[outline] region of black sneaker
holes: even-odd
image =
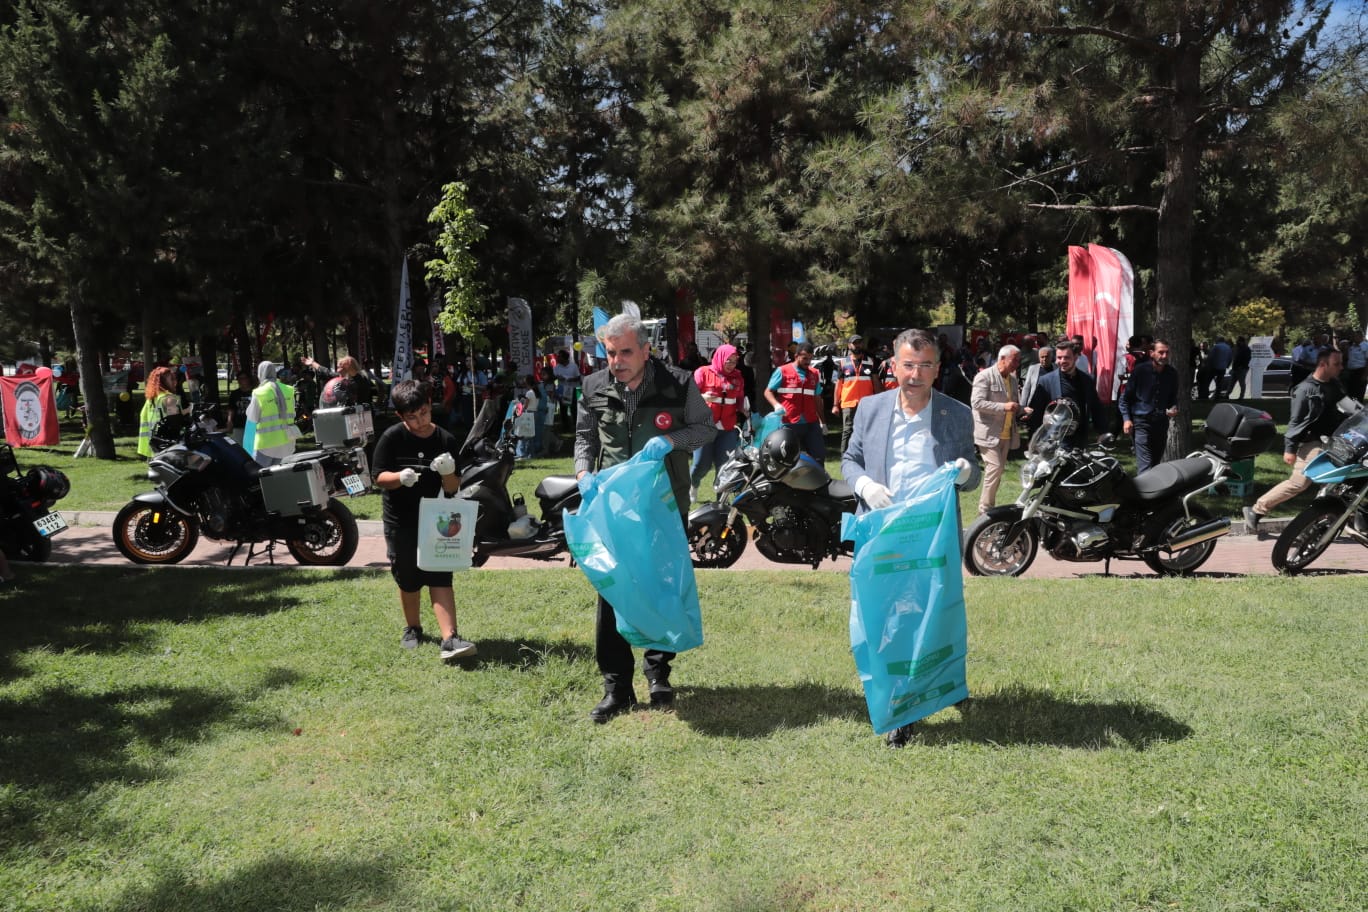
[[[440,648],[440,658],[444,661],[456,658],[475,656],[478,650],[475,644],[461,638],[457,634],[442,640]]]
[[[637,700],[633,691],[629,690],[623,691],[606,690],[605,696],[589,713],[591,720],[596,723],[602,724],[607,722],[616,716],[629,711],[637,705]]]
[[[401,647],[407,649],[415,649],[419,645],[423,638],[423,630],[421,626],[408,626],[404,630],[401,640]]]
[[[673,707],[675,695],[667,677],[649,681],[649,699],[652,707],[667,709]]]

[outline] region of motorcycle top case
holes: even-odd
[[[317,443],[324,447],[348,447],[364,444],[373,429],[373,420],[368,406],[361,405],[318,409],[313,412],[314,436]]]
[[[1222,401],[1214,406],[1209,413],[1205,427],[1206,450],[1228,461],[1250,458],[1270,449],[1278,438],[1276,423],[1269,414],[1258,409]]]
[[[259,477],[263,500],[267,510],[287,516],[301,514],[309,506],[321,508],[328,504],[328,490],[325,473],[321,461],[308,461],[284,463],[260,469]]]

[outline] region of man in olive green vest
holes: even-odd
[[[576,424],[575,463],[577,479],[589,472],[626,461],[641,450],[652,437],[666,435],[674,447],[664,462],[683,519],[688,508],[690,453],[716,436],[711,411],[688,373],[649,356],[649,334],[639,319],[624,313],[610,319],[597,334],[607,354],[608,367],[583,378],[583,397]],[[604,680],[605,698],[589,712],[592,720],[601,724],[637,705],[632,685],[633,659],[631,647],[617,630],[613,606],[599,597],[596,624],[596,657]],[[665,709],[673,705],[674,695],[669,678],[674,653],[646,650],[642,668],[649,685],[651,705]]]

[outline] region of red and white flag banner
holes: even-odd
[[[0,378],[0,409],[3,413],[3,421],[6,442],[15,447],[57,446],[60,436],[52,371],[44,366],[31,375]]]
[[[1069,246],[1069,287],[1066,332],[1071,336],[1082,336],[1100,401],[1109,404],[1114,401],[1119,380],[1118,363],[1133,332],[1134,274],[1128,259],[1117,250],[1097,245],[1085,247]]]

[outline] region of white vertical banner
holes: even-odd
[[[516,366],[518,377],[533,374],[535,350],[532,329],[532,315],[530,307],[524,299],[509,297],[508,303],[509,360]]]
[[[391,387],[399,381],[411,379],[414,359],[412,332],[412,308],[406,257],[402,267],[400,292],[395,337],[395,353],[391,371]]]

